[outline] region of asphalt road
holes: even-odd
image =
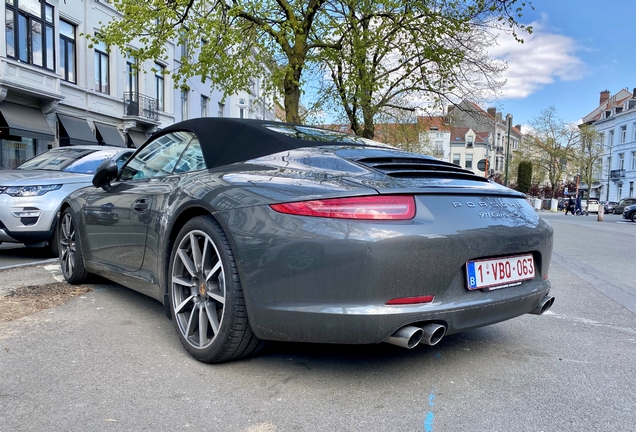
[[[360,347],[278,343],[256,358],[219,365],[205,365],[192,360],[183,349],[160,303],[114,284],[97,285],[95,291],[59,307],[0,325],[0,431],[140,431],[145,430],[248,431],[633,431],[636,423],[636,282],[633,271],[636,224],[619,223],[619,216],[607,215],[602,224],[594,216],[577,217],[547,212],[541,215],[555,227],[555,251],[550,272],[556,303],[545,316],[528,315],[489,327],[447,337],[434,347],[421,346],[409,351],[387,344]],[[55,277],[55,268],[51,266],[29,266],[21,279]],[[14,280],[0,277],[0,284],[5,286]]]

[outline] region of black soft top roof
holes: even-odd
[[[332,144],[360,146],[368,145],[365,141],[353,135],[312,127],[274,121],[228,118],[198,118],[176,123],[163,129],[157,136],[176,131],[190,131],[198,136],[208,169],[239,162],[243,162],[252,159],[284,151],[307,147],[312,147]]]

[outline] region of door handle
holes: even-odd
[[[147,199],[144,198],[136,200],[133,204],[133,210],[136,212],[142,213],[146,211],[148,207],[148,203]]]

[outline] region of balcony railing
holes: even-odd
[[[610,178],[615,179],[621,178],[625,177],[625,171],[624,169],[620,169],[618,170],[611,170],[610,173]]]
[[[135,92],[124,92],[124,112],[126,116],[133,116],[145,118],[152,121],[158,121],[159,116],[158,103],[157,99]]]

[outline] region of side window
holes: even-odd
[[[123,169],[120,178],[121,181],[136,180],[155,177],[160,177],[171,174],[177,162],[188,145],[193,139],[196,140],[194,134],[184,131],[179,131],[163,135],[147,143],[128,163]]]
[[[130,157],[133,153],[134,152],[128,152],[119,156],[115,161],[119,170],[120,170],[125,163]]]
[[[194,137],[184,152],[174,168],[174,173],[180,173],[196,171],[206,169],[206,166],[198,139]]]

